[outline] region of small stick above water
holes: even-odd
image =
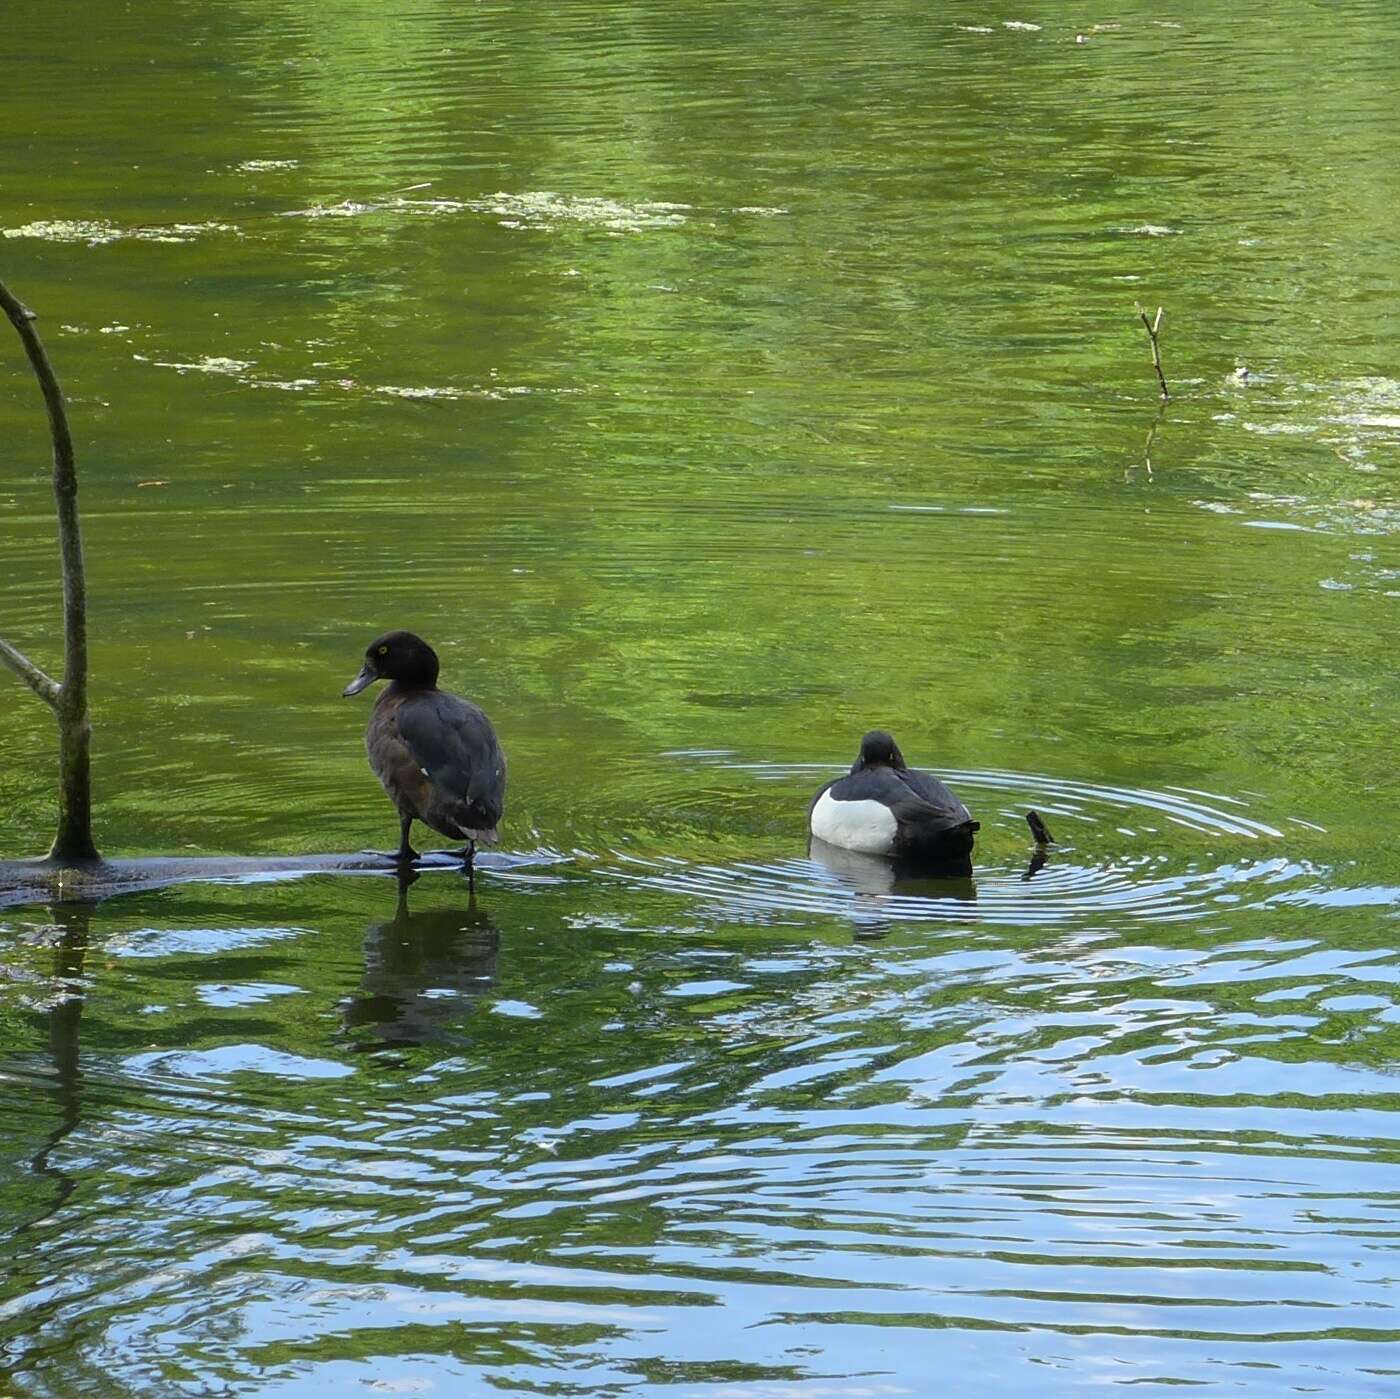
[[[1170,401],[1170,395],[1161,364],[1159,341],[1159,334],[1164,315],[1164,307],[1158,306],[1154,320],[1149,320],[1146,310],[1139,304],[1135,303],[1136,310],[1149,336],[1154,368],[1159,382],[1163,402]]]

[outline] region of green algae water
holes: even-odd
[[[0,94],[0,276],[33,308],[72,404],[89,560],[98,838],[106,854],[287,854],[392,844],[396,820],[363,761],[364,703],[338,698],[372,635],[407,625],[437,645],[445,680],[493,716],[512,764],[504,852],[469,891],[454,873],[191,885],[83,905],[0,910],[0,1393],[22,1395],[539,1394],[791,1399],[1143,1392],[1389,1394],[1396,1386],[1400,873],[1394,638],[1400,611],[1400,259],[1396,8],[1383,3],[1022,6],[573,0],[568,5],[156,0],[138,7],[20,0],[6,12],[7,80]],[[951,783],[983,824],[971,881],[897,882],[882,864],[809,855],[805,804],[876,724]],[[15,341],[0,351],[0,634],[51,667],[62,652],[46,440],[37,392]],[[51,832],[55,759],[50,715],[2,675],[0,856],[35,853]],[[1165,307],[1163,408],[1134,302]],[[1059,843],[1032,873],[1026,808],[1042,811]]]

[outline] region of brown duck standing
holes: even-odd
[[[390,858],[405,864],[419,858],[410,843],[410,826],[415,819],[448,837],[468,842],[460,854],[468,873],[472,874],[476,844],[495,844],[504,808],[506,760],[490,721],[476,704],[437,688],[440,661],[431,647],[416,635],[402,630],[384,634],[368,645],[362,669],[342,693],[353,696],[380,678],[391,681],[374,706],[365,735],[369,764],[401,814],[401,846]]]

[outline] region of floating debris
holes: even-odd
[[[193,372],[230,376],[252,389],[269,389],[295,393],[317,390],[365,394],[410,401],[433,401],[468,399],[498,401],[529,394],[572,395],[585,391],[572,386],[550,387],[495,383],[465,388],[453,386],[372,385],[348,377],[328,378],[302,377],[283,379],[262,376],[256,371],[255,362],[221,356],[206,356],[190,361],[150,361],[137,354],[137,359],[184,374]]]
[[[171,368],[181,373],[196,372],[240,376],[247,370],[253,367],[253,362],[217,356],[206,356],[196,361],[180,362],[154,361],[157,367]]]
[[[424,386],[418,387],[385,385],[373,389],[374,393],[405,399],[417,400],[434,399],[452,399],[464,397],[463,391],[457,388]]]
[[[93,220],[55,220],[33,222],[19,227],[4,229],[4,236],[8,238],[33,238],[56,242],[85,242],[91,245],[115,241],[123,236],[123,231],[110,224]]]
[[[1343,383],[1338,386],[1324,421],[1339,425],[1392,431],[1400,428],[1400,381],[1382,376],[1371,376]]]
[[[335,204],[310,206],[304,209],[281,211],[279,217],[316,219],[331,218],[350,218],[388,213],[427,215],[456,213],[468,210],[471,206],[464,202],[442,199],[407,199],[400,196],[376,201],[359,201],[347,199]]]
[[[280,212],[279,218],[338,219],[386,215],[435,216],[463,213],[494,215],[502,227],[545,231],[564,224],[579,224],[624,233],[684,225],[694,211],[693,205],[666,201],[627,202],[594,196],[576,196],[547,191],[516,193],[500,191],[488,196],[463,200],[447,198],[408,198],[400,194],[376,200],[347,200]],[[743,205],[714,212],[765,218],[790,216],[788,207]]]
[[[6,238],[34,238],[52,242],[83,243],[94,246],[125,240],[167,243],[188,243],[205,234],[212,233],[242,234],[236,226],[212,221],[197,224],[145,225],[126,228],[103,220],[39,220],[18,227],[3,229]]]
[[[548,229],[560,223],[588,224],[620,233],[685,224],[690,205],[654,201],[627,203],[599,197],[571,196],[543,191],[518,194],[499,192],[483,198],[469,200],[392,198],[370,201],[345,200],[338,203],[282,212],[282,217],[320,218],[346,218],[387,214],[431,216],[464,212],[494,214],[505,227]]]
[[[482,200],[470,201],[471,207],[506,218],[517,220],[523,225],[546,228],[560,222],[588,224],[616,231],[628,232],[651,228],[676,226],[686,222],[685,216],[691,206],[677,203],[648,201],[630,204],[605,198],[570,196],[545,191],[520,194],[498,192]]]

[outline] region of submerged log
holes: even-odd
[[[190,882],[254,883],[323,874],[362,874],[396,876],[406,869],[384,855],[362,852],[354,854],[312,854],[296,856],[219,856],[155,857],[70,862],[51,858],[0,861],[0,908],[35,903],[94,902],[117,895]],[[486,852],[476,855],[477,870],[498,871],[524,865],[554,862],[561,857],[546,852],[522,853]],[[433,872],[466,874],[462,861],[448,852],[430,852],[410,866],[415,875]]]

